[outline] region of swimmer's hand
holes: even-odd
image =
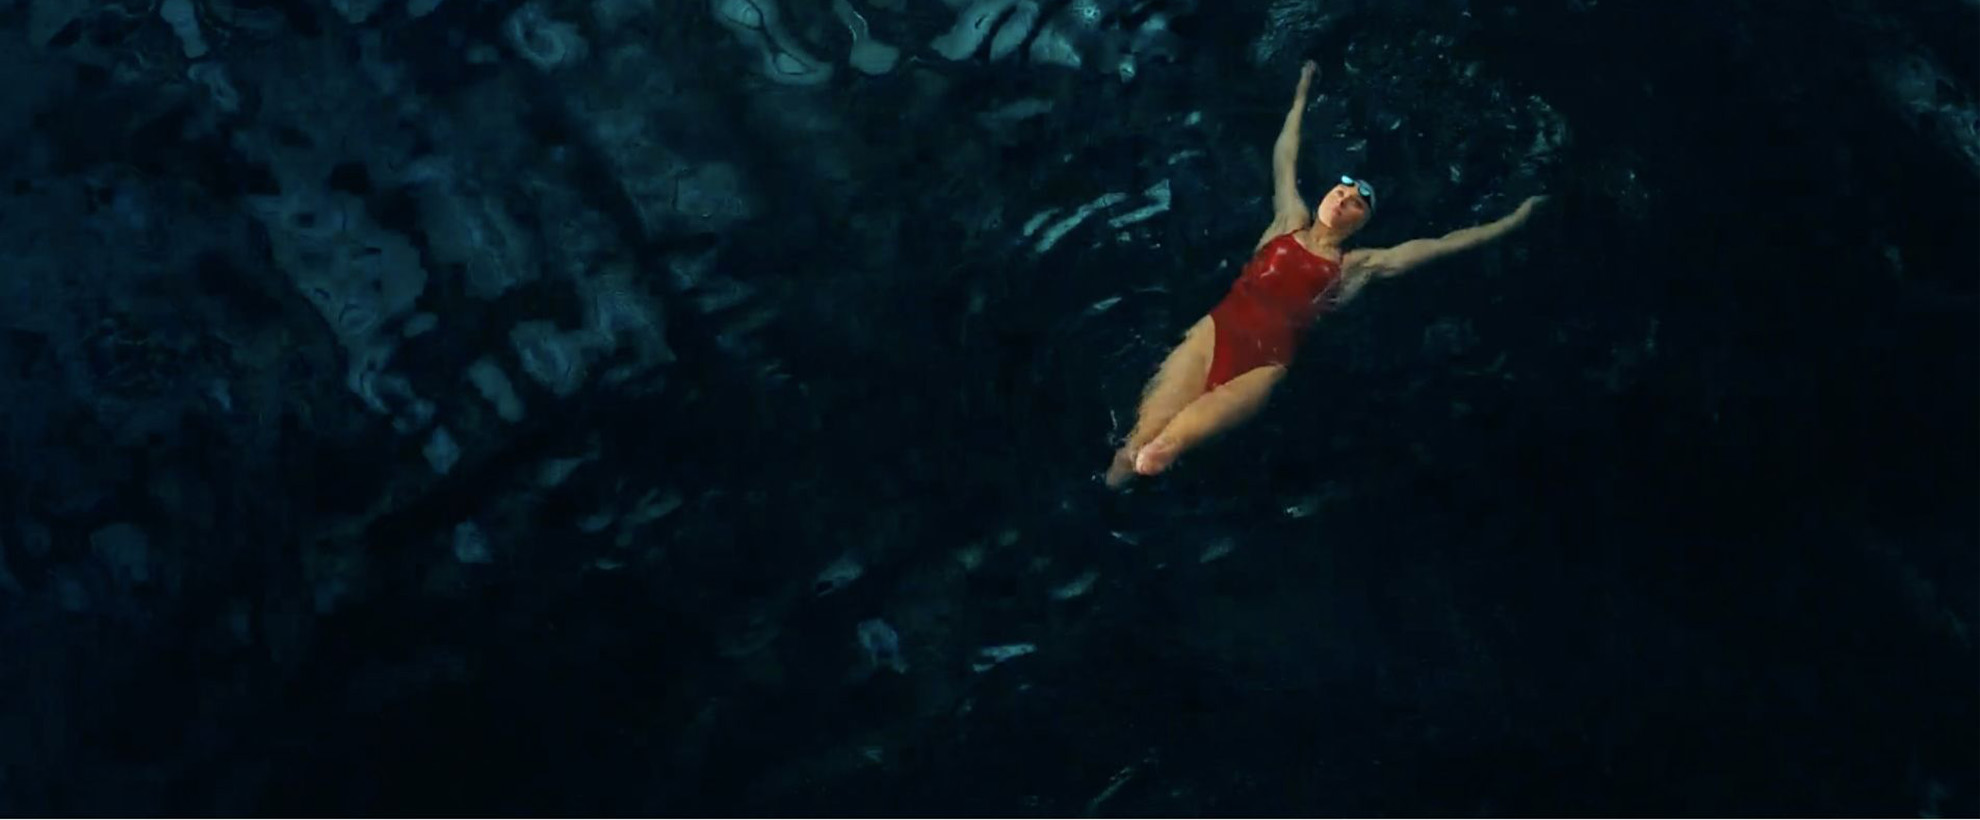
[[[1297,94],[1302,98],[1306,96],[1313,78],[1317,72],[1317,64],[1311,60],[1306,60],[1303,65],[1297,87]]]
[[[1545,195],[1537,195],[1526,198],[1507,219],[1511,227],[1520,227],[1525,225],[1530,219],[1535,209],[1547,202],[1551,198]]]

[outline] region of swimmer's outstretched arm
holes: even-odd
[[[1493,222],[1454,231],[1441,237],[1412,240],[1390,248],[1357,250],[1346,254],[1344,266],[1350,275],[1350,288],[1354,289],[1371,277],[1387,278],[1400,275],[1430,262],[1498,240],[1527,223],[1536,207],[1546,201],[1545,195],[1527,198],[1512,214]]]
[[[1307,61],[1303,65],[1293,101],[1274,147],[1273,158],[1275,223],[1285,224],[1281,232],[1305,227],[1310,214],[1297,189],[1296,174],[1296,162],[1299,148],[1302,113],[1305,107],[1311,80],[1317,69],[1315,62]]]

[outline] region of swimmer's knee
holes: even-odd
[[[1144,476],[1154,475],[1166,470],[1180,453],[1181,444],[1174,438],[1164,435],[1157,437],[1144,446],[1135,454],[1134,463],[1135,472]]]

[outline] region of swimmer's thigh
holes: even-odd
[[[1130,433],[1127,444],[1131,448],[1136,448],[1153,438],[1183,408],[1202,395],[1214,352],[1215,322],[1206,314],[1186,332],[1182,341],[1171,351],[1144,390],[1134,431]]]

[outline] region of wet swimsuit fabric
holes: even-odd
[[[1325,310],[1326,295],[1341,278],[1340,264],[1309,251],[1290,232],[1266,242],[1250,260],[1221,302],[1211,312],[1215,330],[1213,359],[1205,385],[1206,392],[1258,367],[1291,363],[1302,333]]]

